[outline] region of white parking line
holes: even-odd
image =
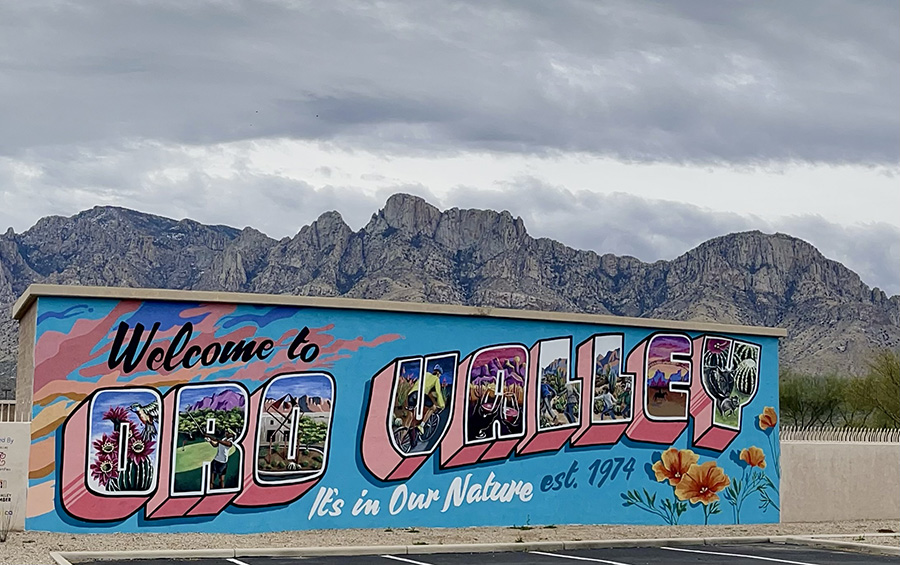
[[[530,551],[534,554],[559,558],[600,563],[610,565],[629,565],[624,563],[620,562],[595,558],[584,557],[578,556],[557,554],[537,551]]]
[[[227,562],[228,561],[235,564],[236,565],[249,565],[247,563],[234,558],[227,558]]]
[[[394,560],[412,564],[413,565],[432,565],[427,563],[414,560],[391,555],[381,555],[380,557]]]
[[[744,558],[794,565],[819,565],[817,564],[767,557],[751,555],[732,553],[697,550],[681,548],[667,547],[663,546],[661,549],[673,551],[712,555]]]

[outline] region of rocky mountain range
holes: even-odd
[[[31,282],[329,296],[579,312],[786,327],[788,334],[781,347],[781,365],[815,373],[864,372],[867,355],[874,349],[900,346],[900,298],[866,286],[854,272],[822,255],[812,245],[788,235],[745,232],[714,238],[670,261],[646,263],[632,257],[572,249],[554,240],[530,237],[522,221],[506,212],[457,208],[441,211],[418,197],[400,194],[392,196],[361,230],[353,231],[336,212],[328,212],[290,238],[275,240],[258,231],[165,218],[116,207],[96,207],[71,217],[47,216],[20,235],[9,229],[0,239],[0,375],[13,375],[17,334],[9,307]]]
[[[331,412],[331,401],[318,396],[301,395],[297,400],[298,404],[302,413],[323,412]]]

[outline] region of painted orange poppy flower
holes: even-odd
[[[743,449],[740,453],[740,459],[753,467],[757,467],[763,470],[766,466],[765,456],[763,450],[754,446]]]
[[[693,465],[699,460],[699,456],[692,451],[687,449],[679,450],[673,447],[663,452],[660,460],[654,463],[652,467],[658,483],[668,479],[670,485],[674,486],[678,485],[687,471]]]
[[[763,430],[774,427],[777,423],[777,415],[773,407],[768,406],[764,408],[763,413],[759,415],[759,427]]]
[[[693,464],[675,488],[675,495],[681,500],[688,500],[693,504],[701,501],[704,505],[719,500],[718,493],[730,484],[730,479],[714,461],[709,461],[699,465]]]

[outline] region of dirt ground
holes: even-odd
[[[855,534],[873,533],[886,530],[900,533],[900,520],[717,526],[563,526],[503,528],[418,529],[285,531],[260,534],[67,534],[40,532],[13,532],[5,543],[0,543],[0,565],[54,565],[49,551],[163,549],[181,549],[259,547],[298,547],[474,543],[616,539],[690,537]],[[869,538],[868,543],[896,544],[896,538]]]
[[[884,536],[863,536],[843,537],[825,538],[828,539],[833,539],[837,541],[845,541],[875,545],[881,545],[895,547],[900,547],[900,534],[896,535]]]

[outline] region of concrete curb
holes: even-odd
[[[600,540],[573,541],[564,542],[564,549],[568,550],[587,549],[616,548],[655,547],[666,545],[704,545],[704,538],[657,538],[643,539],[638,538],[634,539]]]
[[[192,559],[205,558],[234,558],[234,549],[205,549],[171,550],[159,549],[161,550],[136,550],[111,552],[91,551],[58,552],[57,555],[65,560],[71,565],[72,561],[124,559],[122,560],[143,559],[155,559],[178,558]]]
[[[900,547],[895,547],[846,541],[823,539],[818,536],[787,536],[787,543],[830,549],[844,549],[873,554],[889,556],[900,556]]]
[[[97,560],[122,560],[160,558],[229,558],[269,556],[278,557],[348,556],[389,554],[398,555],[418,555],[456,553],[523,552],[539,550],[550,551],[589,549],[734,544],[767,543],[781,543],[851,549],[886,555],[900,555],[900,548],[822,539],[817,536],[727,536],[723,537],[689,538],[650,538],[595,540],[547,541],[470,544],[368,546],[285,548],[254,548],[175,550],[140,550],[113,552],[79,551],[69,552],[50,552],[51,557],[60,565],[72,565],[72,561]]]
[[[390,546],[376,546],[351,546],[343,547],[339,546],[296,548],[235,548],[229,557],[263,557],[267,556],[280,557],[300,557],[347,556],[370,555],[389,553],[407,554],[407,546],[400,545]]]
[[[69,561],[62,556],[59,552],[52,551],[48,553],[52,559],[59,565],[73,565]]]
[[[565,542],[553,541],[535,541],[533,542],[513,542],[478,544],[453,544],[431,545],[414,545],[406,547],[408,555],[419,555],[453,553],[476,553],[499,552],[525,552],[537,550],[545,550],[556,551],[564,549]]]
[[[704,545],[731,544],[754,543],[778,543],[772,540],[777,538],[770,536],[723,536],[719,537],[704,538]]]

